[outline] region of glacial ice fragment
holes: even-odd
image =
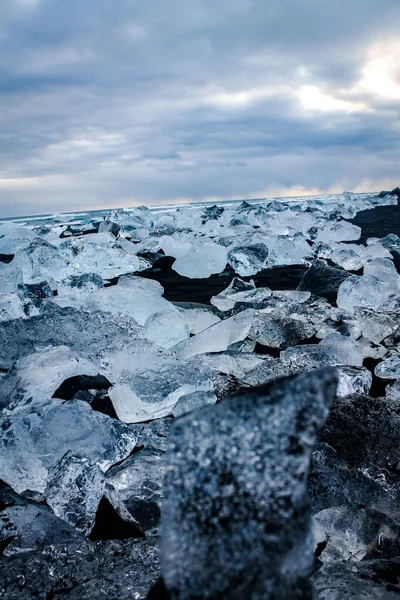
[[[209,352],[219,352],[224,351],[232,344],[245,339],[249,333],[255,311],[252,309],[247,309],[239,313],[221,321],[202,331],[181,344],[176,348],[179,355],[186,359],[201,354]]]
[[[162,513],[161,560],[163,578],[172,600],[200,597],[215,598],[242,598],[283,600],[308,597],[310,591],[308,580],[313,561],[309,508],[307,502],[307,478],[311,452],[319,428],[325,420],[335,392],[336,378],[330,369],[279,381],[272,388],[249,391],[179,419],[172,430],[168,453]]]
[[[269,253],[267,246],[261,242],[256,244],[243,245],[237,245],[230,249],[229,249],[227,258],[229,263],[236,272],[241,276],[249,276],[254,275],[266,266]]]
[[[268,298],[272,295],[272,291],[267,287],[257,289],[253,281],[246,282],[235,276],[228,287],[217,295],[211,298],[211,304],[212,304],[222,311],[227,311],[233,308],[236,302],[246,303],[249,302],[253,303],[260,302]]]

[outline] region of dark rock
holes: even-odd
[[[62,238],[76,237],[78,236],[96,233],[98,233],[100,223],[99,222],[95,223],[92,223],[80,225],[75,225],[77,226],[70,225],[61,233],[59,237]]]
[[[296,290],[309,291],[314,295],[326,298],[332,303],[336,302],[337,292],[340,285],[351,275],[343,270],[329,266],[322,260],[315,260],[310,267],[305,273]]]
[[[46,280],[38,284],[18,284],[17,291],[19,297],[22,303],[26,306],[30,304],[38,308],[44,299],[53,297],[53,292]]]
[[[390,191],[381,191],[378,195],[377,197],[379,198],[383,198],[389,195],[392,196],[396,196],[399,200],[400,198],[400,188],[398,187],[397,187]]]
[[[158,546],[156,538],[147,540],[116,540],[104,542],[62,545],[53,545],[39,552],[32,552],[8,558],[0,558],[0,594],[3,600],[88,600],[104,598],[111,600],[145,600],[149,590],[159,578],[158,555]]]
[[[54,393],[52,397],[70,401],[80,390],[92,390],[90,389],[108,390],[112,385],[107,378],[101,375],[92,376],[84,375],[80,375],[67,378]]]
[[[2,548],[1,554],[9,556],[42,548],[55,543],[61,543],[66,544],[84,540],[83,536],[71,526],[64,521],[55,516],[48,506],[32,502],[16,494],[4,483],[0,482],[0,544]]]
[[[250,391],[228,399],[224,403],[203,409],[178,420],[171,433],[162,512],[162,570],[165,583],[173,599],[201,598],[218,599],[307,599],[311,597],[308,578],[313,562],[310,532],[310,515],[307,491],[307,480],[311,451],[319,428],[325,420],[336,389],[337,379],[334,369],[326,369],[280,381],[271,386]]]
[[[7,264],[11,263],[14,257],[14,254],[1,254],[0,252],[0,262]]]
[[[202,224],[204,224],[210,220],[218,220],[223,213],[225,209],[216,205],[215,205],[208,207],[203,211],[202,216]]]
[[[371,464],[384,469],[396,469],[399,462],[400,430],[400,406],[384,398],[373,398],[363,395],[355,395],[344,398],[337,398],[334,403],[328,420],[321,434],[320,439],[335,448],[339,457],[345,460],[352,467],[363,467]]]
[[[95,522],[91,532],[90,531],[89,539],[94,541],[119,540],[125,540],[133,538],[143,538],[143,533],[137,526],[121,517],[106,497],[103,497],[100,502],[97,510]]]

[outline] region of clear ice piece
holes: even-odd
[[[180,342],[189,338],[190,328],[189,323],[183,314],[175,310],[169,310],[167,311],[154,313],[147,318],[142,331],[141,335],[147,339],[164,348],[171,348]]]
[[[237,245],[229,249],[227,258],[229,263],[236,272],[241,276],[249,276],[254,275],[266,266],[268,258],[269,251],[266,245],[262,243],[255,243],[257,244],[241,245]]]
[[[182,357],[186,359],[197,355],[209,352],[220,352],[224,351],[232,344],[243,340],[248,336],[255,312],[253,309],[247,309],[239,313],[221,321],[192,337],[188,340],[177,347],[177,350]]]
[[[267,287],[259,288],[257,289],[253,281],[247,282],[235,277],[227,288],[217,295],[211,298],[211,304],[212,304],[222,311],[227,311],[233,308],[236,302],[246,303],[249,302],[261,302],[267,299],[272,295],[272,291]]]
[[[146,448],[136,453],[121,464],[112,468],[106,475],[106,496],[111,504],[124,520],[132,522],[143,532],[147,534],[156,532],[160,523],[163,481],[165,469],[165,452],[153,448]]]
[[[133,432],[124,424],[98,412],[93,411],[88,403],[77,401],[64,402],[57,400],[51,400],[44,406],[24,410],[10,416],[3,416],[0,423],[3,433],[0,442],[0,478],[13,488],[18,494],[28,490],[44,496],[49,470],[57,464],[69,450],[73,456],[86,459],[99,466],[102,471],[108,470],[111,466],[127,457],[135,446],[136,438]]]

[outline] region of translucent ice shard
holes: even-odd
[[[224,351],[232,344],[245,339],[248,336],[254,315],[254,309],[247,309],[218,323],[199,333],[180,345],[177,350],[183,358],[188,358],[209,352],[219,352]]]
[[[110,312],[115,315],[120,314],[126,314],[135,320],[138,324],[143,325],[150,316],[156,313],[178,310],[173,305],[162,297],[163,289],[159,283],[151,280],[133,276],[120,278],[118,285],[96,290],[85,300],[84,307],[87,310],[93,310]]]
[[[250,338],[263,345],[275,348],[286,348],[313,336],[317,331],[317,326],[307,321],[306,317],[298,316],[289,316],[280,311],[276,311],[265,313],[260,311],[255,315],[251,329],[249,334]]]
[[[366,368],[343,367],[338,368],[339,379],[337,393],[338,396],[343,397],[353,394],[368,394],[372,384],[372,375]]]
[[[78,375],[97,375],[100,368],[98,362],[65,346],[60,346],[42,350],[18,360],[5,377],[0,380],[0,407],[14,411],[22,409],[28,404],[45,404],[64,381],[69,378]]]
[[[215,314],[212,311],[205,308],[195,308],[191,309],[187,309],[184,311],[184,315],[189,324],[190,328],[190,333],[196,334],[213,325],[221,320],[219,316]]]
[[[382,379],[400,379],[400,355],[396,353],[392,353],[392,355],[387,358],[382,362],[378,364],[375,368],[375,375]]]
[[[71,452],[67,452],[49,471],[47,479],[45,494],[47,503],[52,509],[56,515],[86,535],[89,534],[94,525],[97,509],[104,492],[104,476],[101,469],[86,458],[73,456]]]
[[[207,242],[199,246],[194,246],[186,253],[178,258],[173,265],[174,270],[181,275],[190,278],[206,278],[215,273],[219,273],[223,271],[227,262],[227,253],[226,248],[217,244],[211,242]]]
[[[357,240],[361,237],[361,228],[346,221],[339,221],[332,224],[325,225],[318,233],[317,241],[328,242],[337,242]]]
[[[162,312],[158,312],[151,315],[146,319],[141,335],[159,346],[166,348],[171,348],[180,342],[189,338],[190,328],[189,323],[183,314],[175,310],[169,310]]]
[[[207,392],[213,389],[210,373],[192,363],[188,363],[160,365],[157,371],[144,371],[138,374],[125,374],[122,381],[113,386],[108,392],[119,419],[127,423],[138,423],[171,415],[174,407],[181,398],[196,392]]]
[[[220,310],[225,311],[232,309],[237,301],[243,303],[252,302],[261,302],[271,296],[272,292],[268,287],[265,287],[257,289],[253,281],[247,282],[235,277],[227,288],[217,295],[211,298],[211,303]]]
[[[250,276],[255,274],[265,267],[268,259],[269,251],[266,245],[262,243],[256,243],[258,244],[241,245],[237,245],[230,249],[228,253],[228,262],[237,273],[241,276]]]
[[[10,416],[3,416],[0,424],[3,434],[0,440],[0,478],[13,488],[18,494],[27,491],[35,492],[37,497],[44,497],[49,470],[54,467],[69,450],[73,456],[86,459],[99,466],[102,471],[106,471],[109,467],[127,457],[136,444],[136,438],[132,431],[122,423],[105,415],[93,411],[88,403],[76,401],[64,403],[58,400],[51,400],[44,406],[24,410]]]
[[[68,264],[69,274],[79,275],[89,271],[97,273],[106,279],[120,275],[137,271],[140,266],[139,259],[133,254],[126,251],[111,234],[103,233],[101,234],[93,234],[84,238],[77,238],[69,239],[60,245],[60,252],[62,256]]]
[[[383,309],[390,310],[392,306],[396,306],[396,299],[398,296],[398,290],[394,290],[393,286],[385,281],[383,281],[374,276],[369,275],[365,275],[361,277],[351,276],[341,284],[338,291],[337,302],[338,307],[353,313],[356,308],[363,308],[376,310]]]
[[[318,345],[312,344],[300,346],[294,346],[285,350],[281,354],[281,358],[292,362],[299,367],[307,369],[313,369],[323,365],[344,365],[361,367],[363,363],[363,354],[362,349],[355,339],[335,333],[329,335],[321,341]]]
[[[152,448],[146,448],[136,453],[121,464],[112,468],[106,475],[106,495],[109,501],[124,520],[133,522],[142,532],[151,533],[156,531],[160,522],[162,495],[162,487],[165,468],[165,452]]]

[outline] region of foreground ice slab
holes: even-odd
[[[309,508],[307,502],[307,479],[310,455],[319,428],[325,420],[336,389],[336,377],[331,369],[277,382],[270,390],[253,390],[179,420],[172,430],[168,454],[162,513],[161,561],[164,580],[172,600],[202,597],[208,598],[281,600],[310,598],[309,577],[313,561]]]

